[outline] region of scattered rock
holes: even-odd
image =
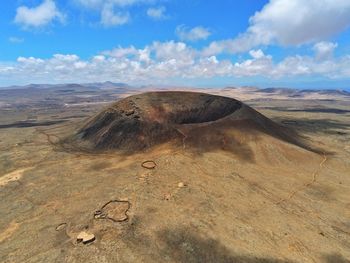
[[[148,173],[144,173],[139,176],[142,178],[146,178],[150,175]]]
[[[101,210],[98,210],[94,212],[94,218],[97,219],[105,219],[107,215],[102,212]]]
[[[244,179],[244,177],[238,173],[236,172],[232,172],[231,175],[233,177],[237,177],[241,179]]]
[[[148,180],[149,173],[148,175],[148,173],[144,173],[140,175],[139,180],[144,181],[142,182],[147,182]]]
[[[127,110],[125,113],[126,116],[130,116],[130,115],[134,114],[135,111],[133,110]]]
[[[182,182],[179,182],[178,185],[179,188],[182,188],[186,186],[186,184]]]
[[[167,193],[165,194],[164,195],[164,199],[166,200],[170,200],[171,196],[171,194]]]
[[[87,244],[93,242],[95,240],[95,236],[94,234],[83,231],[79,233],[77,237],[77,242],[82,242],[83,244]]]

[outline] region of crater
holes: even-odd
[[[149,109],[149,120],[154,120],[162,123],[185,124],[192,124],[216,121],[217,120],[225,117],[233,113],[242,106],[241,102],[231,98],[224,97],[205,94],[185,92],[153,92],[153,93],[146,94],[152,98],[146,103],[142,105]]]

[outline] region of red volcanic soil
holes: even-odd
[[[231,98],[201,93],[172,91],[164,92],[150,92],[132,96],[118,101],[90,119],[73,137],[68,140],[71,145],[75,145],[78,149],[98,152],[116,150],[128,153],[132,153],[169,142],[193,150],[206,151],[219,149],[234,152],[248,158],[249,152],[244,144],[259,141],[262,135],[267,135],[276,139],[307,149],[310,148],[303,144],[298,136],[293,132],[275,123],[250,107],[239,101]]]

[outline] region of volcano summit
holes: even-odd
[[[244,155],[248,155],[247,144],[261,140],[262,136],[268,136],[284,142],[291,143],[306,148],[295,134],[284,127],[280,126],[240,101],[231,98],[201,93],[173,91],[160,92],[150,92],[132,96],[122,99],[111,105],[88,121],[75,135],[69,139],[70,144],[75,145],[79,150],[98,151],[104,151],[117,150],[130,153],[146,149],[165,143],[171,143],[192,149],[203,150],[215,150],[219,149],[228,151],[239,152]]]

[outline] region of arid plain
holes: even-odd
[[[255,133],[246,128],[230,131],[236,140],[229,152],[223,147],[194,147],[186,143],[171,145],[165,142],[148,149],[125,154],[116,151],[98,152],[73,150],[60,142],[83,127],[87,120],[117,100],[131,95],[156,89],[152,87],[137,89],[123,85],[105,84],[98,86],[67,85],[4,90],[0,91],[0,262],[18,262],[246,262],[250,263],[335,262],[350,263],[350,93],[338,91],[323,91],[243,88],[203,89],[169,87],[162,90],[191,90],[235,98],[250,106],[285,129],[298,134],[305,147],[280,140],[269,133]],[[114,210],[117,221],[101,216],[105,204],[114,200],[124,201]],[[92,234],[95,239],[90,242],[78,242],[77,238],[82,231]],[[150,160],[157,166],[148,170],[140,164]],[[220,127],[215,127],[213,134],[220,133]]]

